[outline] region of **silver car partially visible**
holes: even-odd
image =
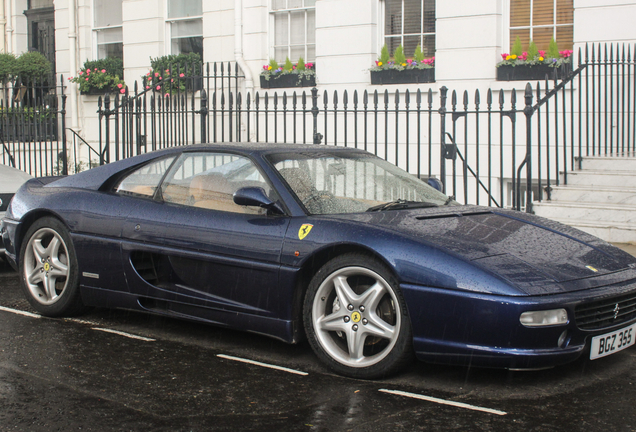
[[[24,172],[12,167],[6,165],[0,164],[0,223],[5,215],[5,213],[11,199],[20,186],[28,180],[32,178],[32,176]],[[0,236],[0,257],[4,256],[5,250]]]

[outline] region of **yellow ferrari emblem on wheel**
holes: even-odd
[[[43,267],[44,267],[44,269],[47,273],[51,268],[51,267],[49,263],[47,262],[46,262]]]
[[[303,224],[300,228],[298,234],[299,239],[302,240],[307,236],[312,229],[313,227],[313,225],[309,224]]]
[[[351,320],[355,323],[359,322],[361,320],[361,316],[360,313],[356,312],[354,312],[351,316]]]

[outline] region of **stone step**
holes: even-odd
[[[561,221],[569,225],[570,220],[594,222],[606,224],[625,224],[626,227],[636,230],[636,205],[604,204],[596,204],[562,201],[545,201],[533,203],[533,209],[537,215],[548,218]]]
[[[565,186],[552,186],[551,197],[552,202],[564,201],[573,202],[584,202],[594,204],[605,204],[636,205],[636,187],[632,188],[620,188],[596,186],[592,188],[578,185],[569,185]]]
[[[618,171],[627,171],[636,172],[636,157],[621,157],[599,156],[591,157],[584,157],[581,165],[583,170],[601,171],[605,170]]]
[[[596,186],[621,188],[625,187],[631,189],[636,188],[636,171],[632,172],[624,171],[603,171],[579,170],[577,171],[572,171],[567,173],[567,185],[580,185],[598,187]]]

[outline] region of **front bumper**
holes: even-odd
[[[575,292],[541,296],[516,297],[487,295],[404,284],[400,286],[410,313],[416,355],[421,360],[436,363],[508,368],[543,368],[568,363],[589,352],[590,341],[592,337],[624,328],[636,322],[636,311],[601,328],[582,329],[577,325],[575,311],[578,305],[606,300],[632,293],[636,298],[636,278],[633,271],[626,271],[627,280],[602,287]],[[521,313],[534,310],[548,310],[566,308],[570,320],[564,325],[528,328],[519,323]]]

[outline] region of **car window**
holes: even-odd
[[[115,188],[115,192],[126,195],[148,197],[153,197],[157,189],[162,178],[176,157],[172,156],[145,165],[132,172],[119,182]]]
[[[275,200],[274,193],[271,187],[251,160],[242,156],[217,153],[203,152],[199,153],[186,153],[181,156],[166,177],[161,187],[163,200],[170,203],[229,212],[253,214],[265,214],[266,210],[259,207],[236,205],[233,200],[233,194],[242,187],[260,187],[264,189],[266,194]]]
[[[405,206],[407,201],[412,207],[437,206],[449,204],[452,200],[412,175],[377,157],[353,152],[349,154],[342,152],[335,154],[310,152],[306,154],[302,153],[288,153],[274,154],[268,157],[297,198],[311,214],[337,214],[361,212],[371,210],[389,203],[394,203]]]

